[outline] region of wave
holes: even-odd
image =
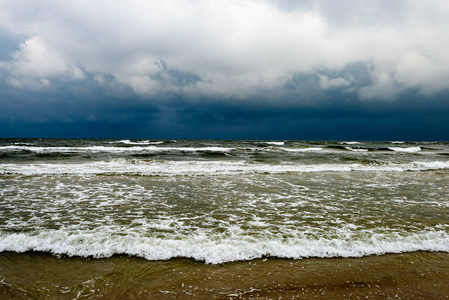
[[[99,153],[111,154],[144,155],[149,155],[158,153],[162,154],[193,153],[213,153],[217,154],[220,153],[225,154],[233,152],[236,153],[246,153],[250,152],[259,153],[280,153],[284,152],[291,153],[314,153],[319,152],[326,153],[330,153],[343,150],[348,150],[341,146],[329,147],[279,147],[274,145],[257,147],[223,147],[215,146],[193,147],[170,147],[155,145],[149,145],[145,146],[141,145],[130,145],[118,147],[116,146],[100,146],[78,147],[46,147],[24,146],[6,146],[0,147],[0,153],[17,153],[26,151],[30,154],[34,154],[38,155],[44,153],[74,153],[82,155],[84,154]]]
[[[348,150],[356,152],[366,152],[370,150],[367,148],[357,147],[353,148],[349,147],[344,147]]]
[[[393,151],[400,152],[414,153],[412,152],[419,152],[423,149],[422,148],[418,146],[419,147],[389,147],[387,148]]]
[[[168,161],[128,159],[113,159],[115,160],[73,164],[67,163],[61,164],[57,163],[33,164],[0,164],[0,174],[7,175],[15,174],[26,175],[55,175],[62,174],[82,176],[85,175],[135,175],[158,176],[185,176],[208,175],[212,176],[219,175],[248,174],[271,174],[311,172],[347,172],[354,171],[377,172],[397,172],[414,171],[445,170],[449,169],[449,161],[414,162],[401,164],[364,163],[314,164],[300,164],[290,163],[276,164],[258,163],[242,161]]]
[[[0,150],[19,151],[30,151],[38,153],[49,152],[79,152],[108,152],[112,153],[129,152],[140,152],[145,151],[149,152],[153,151],[176,151],[187,152],[210,151],[220,151],[227,152],[235,149],[236,148],[222,147],[168,147],[146,146],[147,147],[139,146],[124,147],[104,146],[74,147],[49,147],[7,146],[2,146]]]
[[[345,147],[340,145],[330,145],[325,147],[326,149],[341,150],[348,150],[349,147]]]
[[[345,233],[339,238],[298,238],[284,239],[278,238],[268,239],[237,235],[227,237],[218,235],[207,236],[199,235],[178,236],[174,238],[164,238],[148,237],[134,234],[120,235],[107,232],[100,228],[95,231],[75,232],[71,233],[63,230],[50,230],[35,234],[25,233],[0,233],[0,252],[11,251],[20,253],[28,251],[36,251],[47,252],[57,255],[103,258],[118,254],[125,254],[145,258],[149,260],[166,260],[179,257],[190,258],[212,264],[216,264],[260,258],[265,256],[296,259],[312,257],[330,258],[335,257],[359,257],[392,253],[399,253],[419,251],[434,251],[449,252],[449,234],[444,230],[429,229],[416,233],[400,234],[396,232],[384,233],[361,232],[353,235]]]
[[[115,141],[109,142],[110,144],[121,143],[129,145],[156,145],[165,143],[162,141],[137,141],[125,140],[121,140],[119,141]]]
[[[427,170],[440,170],[449,169],[449,162],[447,161],[431,161],[427,162],[414,162],[415,165],[419,168],[421,168]]]
[[[282,148],[282,150],[290,152],[313,152],[324,151],[324,148],[322,147],[302,147],[298,148]]]
[[[343,141],[345,142],[341,142],[341,144],[348,145],[362,144],[359,142],[353,141],[349,142],[347,141]]]
[[[421,147],[417,146],[418,147],[380,147],[376,148],[360,147],[354,147],[332,146],[328,146],[328,148],[355,151],[364,152],[368,151],[373,152],[400,152],[413,153],[420,152],[423,150],[435,151],[439,149]]]
[[[285,145],[285,142],[264,142],[269,145],[274,145],[281,146]]]
[[[12,143],[15,145],[20,146],[31,146],[34,144],[30,143],[21,142]]]
[[[13,152],[26,151],[33,153],[51,153],[55,152],[66,153],[80,153],[84,152],[89,153],[95,152],[110,153],[124,153],[147,152],[198,152],[207,151],[224,153],[233,151],[276,152],[310,152],[337,153],[341,151],[353,151],[398,152],[413,153],[427,151],[441,151],[445,150],[419,146],[407,147],[365,147],[354,145],[331,145],[309,146],[302,145],[285,147],[283,142],[265,142],[270,146],[253,146],[247,147],[237,146],[233,147],[225,146],[200,146],[194,147],[190,146],[176,147],[171,147],[163,146],[164,142],[160,141],[154,142],[149,141],[137,142],[132,142],[128,140],[123,140],[115,143],[123,143],[123,146],[100,146],[102,145],[79,147],[69,147],[65,146],[59,147],[37,146],[14,145],[0,146],[0,152],[9,153]]]

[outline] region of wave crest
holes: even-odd
[[[180,239],[161,239],[129,235],[122,236],[103,234],[99,234],[95,232],[70,234],[62,231],[47,231],[35,235],[19,233],[5,234],[0,234],[0,251],[12,251],[17,252],[36,251],[47,252],[57,255],[103,258],[118,254],[124,254],[141,257],[151,260],[166,260],[179,257],[190,258],[212,264],[217,264],[245,260],[250,260],[267,256],[282,258],[300,259],[311,257],[329,258],[334,257],[355,257],[419,251],[434,251],[449,252],[449,236],[446,231],[430,230],[404,236],[393,234],[376,234],[366,235],[357,239],[325,239],[262,240],[246,237],[221,238],[217,237],[191,236]]]

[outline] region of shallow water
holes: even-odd
[[[117,254],[128,254],[152,260],[163,260],[179,257],[191,258],[209,263],[219,263],[253,259],[265,256],[285,258],[326,257],[358,257],[375,254],[398,253],[425,250],[449,252],[449,143],[367,142],[231,141],[197,141],[0,139],[0,251],[41,251],[61,255],[88,257],[107,257]]]

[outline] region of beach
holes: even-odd
[[[2,298],[87,298],[128,299],[139,298],[264,299],[319,298],[324,299],[360,298],[445,299],[449,294],[449,143],[439,142],[288,141],[144,140],[0,139],[0,282]]]
[[[104,259],[87,259],[83,258],[55,257],[49,254],[31,252],[22,254],[12,253],[0,253],[0,265],[1,279],[0,288],[1,298],[8,299],[72,299],[93,298],[118,299],[313,299],[447,299],[449,295],[449,253],[423,252],[354,258],[311,258],[299,260],[267,258],[216,265],[207,264],[189,259],[173,259],[166,261],[149,261],[144,259],[122,255]]]

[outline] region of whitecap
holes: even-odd
[[[449,169],[449,161],[430,161],[426,162],[412,162],[419,168],[420,168],[428,170],[440,170]]]
[[[349,147],[345,147],[345,149],[356,152],[366,152],[370,149],[360,148],[355,148]]]
[[[284,163],[275,165],[264,163],[249,163],[245,161],[161,161],[130,159],[113,159],[115,160],[73,164],[67,163],[19,164],[0,164],[0,174],[45,175],[51,175],[66,174],[79,176],[108,174],[127,175],[172,176],[187,176],[208,175],[212,176],[242,174],[252,174],[256,173],[263,174],[279,174],[291,172],[348,172],[352,171],[373,172],[389,172],[422,171],[433,169],[448,169],[449,162],[416,162],[400,164],[391,163],[387,164],[361,164],[357,163],[347,164],[310,164]]]
[[[151,260],[166,260],[178,257],[190,258],[212,264],[217,264],[259,258],[266,256],[297,259],[312,257],[330,258],[335,257],[359,257],[392,253],[399,253],[419,251],[436,251],[449,252],[449,234],[444,230],[429,229],[411,234],[393,232],[387,233],[379,233],[361,232],[353,235],[343,232],[340,238],[292,238],[287,240],[274,236],[270,239],[235,235],[228,237],[214,235],[210,236],[202,235],[177,236],[176,238],[159,238],[142,236],[133,234],[119,235],[103,230],[101,235],[98,230],[82,232],[78,231],[72,233],[61,230],[50,230],[36,234],[14,233],[0,233],[0,251],[12,251],[16,252],[37,251],[48,252],[58,255],[62,255],[99,258],[109,257],[115,254],[124,254],[141,257]]]
[[[323,151],[323,148],[321,147],[309,147],[305,148],[283,148],[283,150],[291,152],[314,152]]]
[[[389,147],[387,148],[393,151],[400,152],[404,152],[411,153],[418,152],[422,150],[421,147],[417,146],[419,147]]]
[[[39,147],[17,146],[8,146],[0,147],[0,149],[11,150],[25,150],[32,151],[38,153],[64,153],[71,152],[69,153],[98,152],[122,153],[133,152],[139,152],[176,151],[190,152],[207,151],[217,151],[228,152],[233,150],[236,148],[224,147],[157,147],[153,145],[159,144],[164,142],[154,142],[151,146],[148,141],[148,146],[117,147],[111,146],[99,146],[77,147]]]
[[[274,142],[264,142],[267,144],[271,145],[275,145],[280,146],[285,145],[285,142],[278,142],[272,141]]]
[[[109,142],[112,143],[121,143],[129,145],[153,145],[162,144],[165,142],[161,141],[139,141],[123,140],[119,140],[121,141],[113,142]]]

